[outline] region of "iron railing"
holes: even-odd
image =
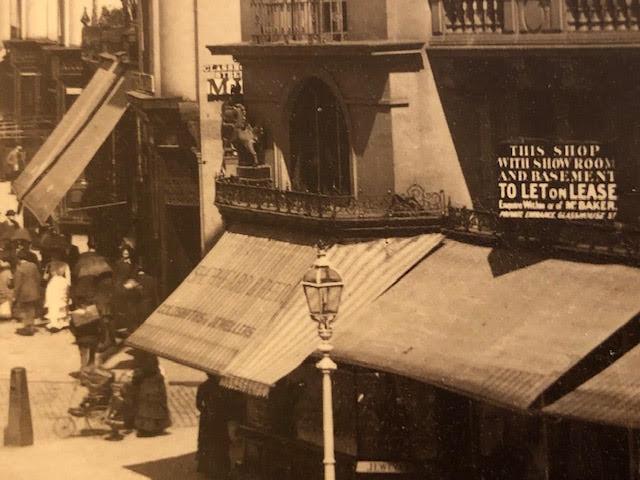
[[[444,213],[444,192],[428,192],[419,185],[412,185],[405,194],[389,194],[382,196],[362,196],[356,197],[345,195],[328,195],[305,192],[285,191],[269,187],[252,185],[234,177],[221,177],[216,180],[216,205],[263,212],[332,220],[369,220],[391,218],[443,217]]]
[[[640,262],[640,224],[626,223],[611,221],[599,222],[554,220],[550,221],[516,221],[500,219],[495,211],[448,207],[445,228],[451,232],[487,238],[502,239],[508,242],[531,242],[555,250],[568,251],[627,261]]]
[[[430,0],[434,35],[455,34],[494,34],[524,32],[528,33],[551,32],[623,32],[639,30],[640,8],[639,0],[554,0],[531,2],[521,2],[513,0]]]
[[[255,20],[255,29],[252,40],[257,43],[290,42],[310,42],[341,41],[347,39],[347,2],[343,0],[252,0],[250,6],[252,15]]]

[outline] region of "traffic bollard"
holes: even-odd
[[[14,367],[11,371],[8,422],[4,432],[4,446],[25,446],[32,445],[34,441],[27,380],[26,369],[22,367]]]

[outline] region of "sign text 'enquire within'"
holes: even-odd
[[[533,219],[602,220],[615,218],[617,211],[617,194],[615,176],[615,161],[601,143],[573,143],[559,144],[535,142],[526,143],[505,143],[501,145],[497,161],[498,171],[498,208],[500,218]]]

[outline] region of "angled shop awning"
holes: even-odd
[[[98,110],[45,174],[26,194],[22,199],[23,204],[32,212],[41,223],[45,222],[81,174],[118,123],[129,105],[126,96],[126,83],[124,78],[120,78],[110,93],[104,100]]]
[[[636,347],[606,369],[554,403],[544,408],[544,412],[549,414],[575,418],[587,421],[616,425],[627,428],[636,429],[640,428],[640,345]]]
[[[273,316],[291,294],[303,274],[314,260],[314,249],[311,241],[300,240],[290,242],[242,233],[226,232],[200,263],[183,282],[143,324],[126,341],[130,345],[214,374],[221,374],[227,366],[271,320]]]
[[[16,194],[20,200],[33,185],[48,169],[81,131],[83,127],[103,103],[105,98],[111,91],[114,85],[119,79],[118,73],[120,66],[116,61],[108,69],[99,68],[81,94],[72,105],[53,131],[27,165],[19,177],[14,181],[13,186]]]
[[[319,342],[316,326],[310,319],[307,304],[301,288],[298,284],[293,294],[264,330],[228,366],[223,373],[222,385],[256,395],[265,396],[271,386],[298,366],[317,349]],[[344,285],[340,309],[335,325],[336,332],[349,322],[359,311],[372,302],[442,242],[443,236],[439,234],[427,234],[414,237],[383,239],[351,244],[333,246],[327,253],[327,258],[331,264],[342,276]],[[367,325],[361,325],[360,329],[367,329]]]
[[[223,384],[255,394],[266,395],[271,385],[294,369],[316,349],[318,341],[315,327],[310,319],[300,284],[301,278],[314,261],[316,254],[313,242],[302,239],[281,239],[250,233],[226,232],[215,246],[187,278],[127,341],[129,345],[223,377]],[[441,241],[441,235],[424,235],[412,238],[381,240],[334,246],[328,253],[328,257],[343,276],[346,284],[340,315],[348,315],[378,296]]]
[[[102,67],[98,69],[89,83],[14,183],[14,188],[19,200],[33,213],[40,222],[44,223],[79,176],[123,115],[127,107],[124,71],[122,64],[115,58],[108,67]]]
[[[346,362],[403,375],[493,403],[517,409],[526,409],[564,373],[640,311],[640,298],[637,287],[640,283],[640,269],[616,265],[600,265],[539,258],[527,253],[519,254],[446,240],[442,246],[414,268],[383,295],[350,319],[336,326],[334,342],[336,358]]]

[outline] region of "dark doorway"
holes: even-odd
[[[297,96],[290,120],[290,134],[291,154],[287,162],[292,188],[297,191],[307,191],[317,193],[347,195],[351,193],[351,179],[348,131],[342,110],[329,87],[319,79],[313,78],[306,81]]]

